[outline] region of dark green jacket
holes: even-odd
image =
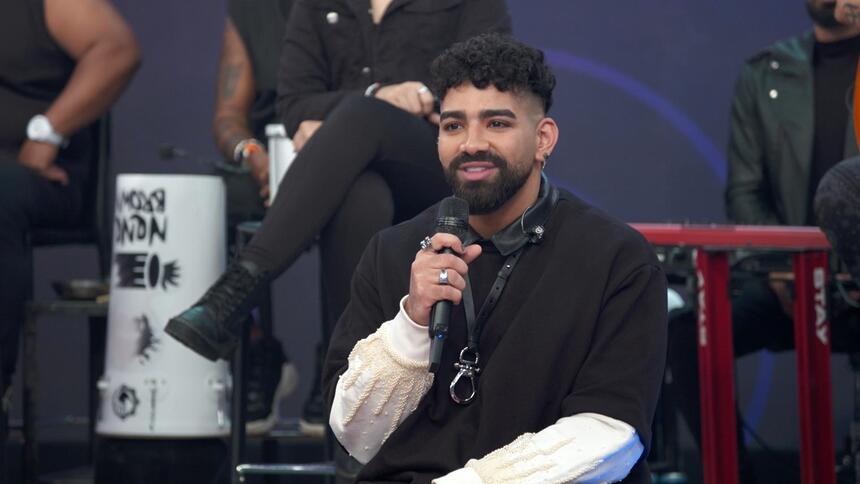
[[[731,124],[728,154],[728,179],[726,198],[728,216],[733,222],[741,224],[773,224],[804,225],[807,221],[810,194],[809,175],[812,159],[814,119],[813,73],[812,58],[814,39],[810,32],[803,35],[779,42],[748,60],[743,67],[737,83],[731,113]],[[853,123],[849,117],[845,145],[845,159],[857,153]]]

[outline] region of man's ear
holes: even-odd
[[[536,132],[537,140],[537,149],[535,154],[535,158],[545,162],[549,157],[554,149],[559,137],[559,130],[556,122],[551,117],[543,117],[538,123]]]

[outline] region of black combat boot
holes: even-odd
[[[165,328],[165,332],[200,355],[212,361],[222,358],[226,360],[230,358],[238,341],[243,322],[257,302],[259,290],[268,284],[268,273],[259,269],[254,263],[242,259],[229,265],[226,271],[195,305],[170,320]]]

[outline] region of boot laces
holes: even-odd
[[[234,267],[227,271],[213,288],[207,292],[204,302],[213,306],[217,313],[226,316],[232,314],[251,293],[256,285],[255,282],[255,277],[250,274],[242,267]]]

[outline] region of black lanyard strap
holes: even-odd
[[[478,350],[478,341],[482,327],[497,304],[506,285],[523,251],[524,247],[519,249],[508,257],[498,273],[490,291],[484,301],[476,317],[475,312],[475,305],[469,276],[466,277],[466,287],[463,296],[464,307],[468,332],[468,349],[476,354]]]
[[[466,316],[468,333],[468,344],[460,352],[458,360],[454,365],[457,372],[449,387],[449,393],[454,402],[463,405],[469,404],[477,394],[477,376],[480,372],[478,344],[481,328],[498,302],[510,276],[517,263],[524,248],[523,246],[508,257],[499,271],[491,289],[484,301],[476,318],[473,294],[469,277],[466,277],[466,287],[463,294],[463,303]]]
[[[508,281],[523,251],[527,246],[540,243],[544,237],[544,225],[559,199],[559,191],[550,184],[546,176],[542,174],[540,191],[536,204],[525,210],[519,220],[492,236],[491,241],[501,254],[507,257],[477,315],[470,278],[466,276],[466,285],[462,298],[468,330],[467,345],[461,350],[458,360],[454,365],[457,373],[449,386],[449,393],[454,402],[464,405],[469,404],[477,394],[477,376],[480,372],[478,344],[482,327],[497,304]],[[471,237],[464,241],[464,245],[474,242],[478,237]]]

